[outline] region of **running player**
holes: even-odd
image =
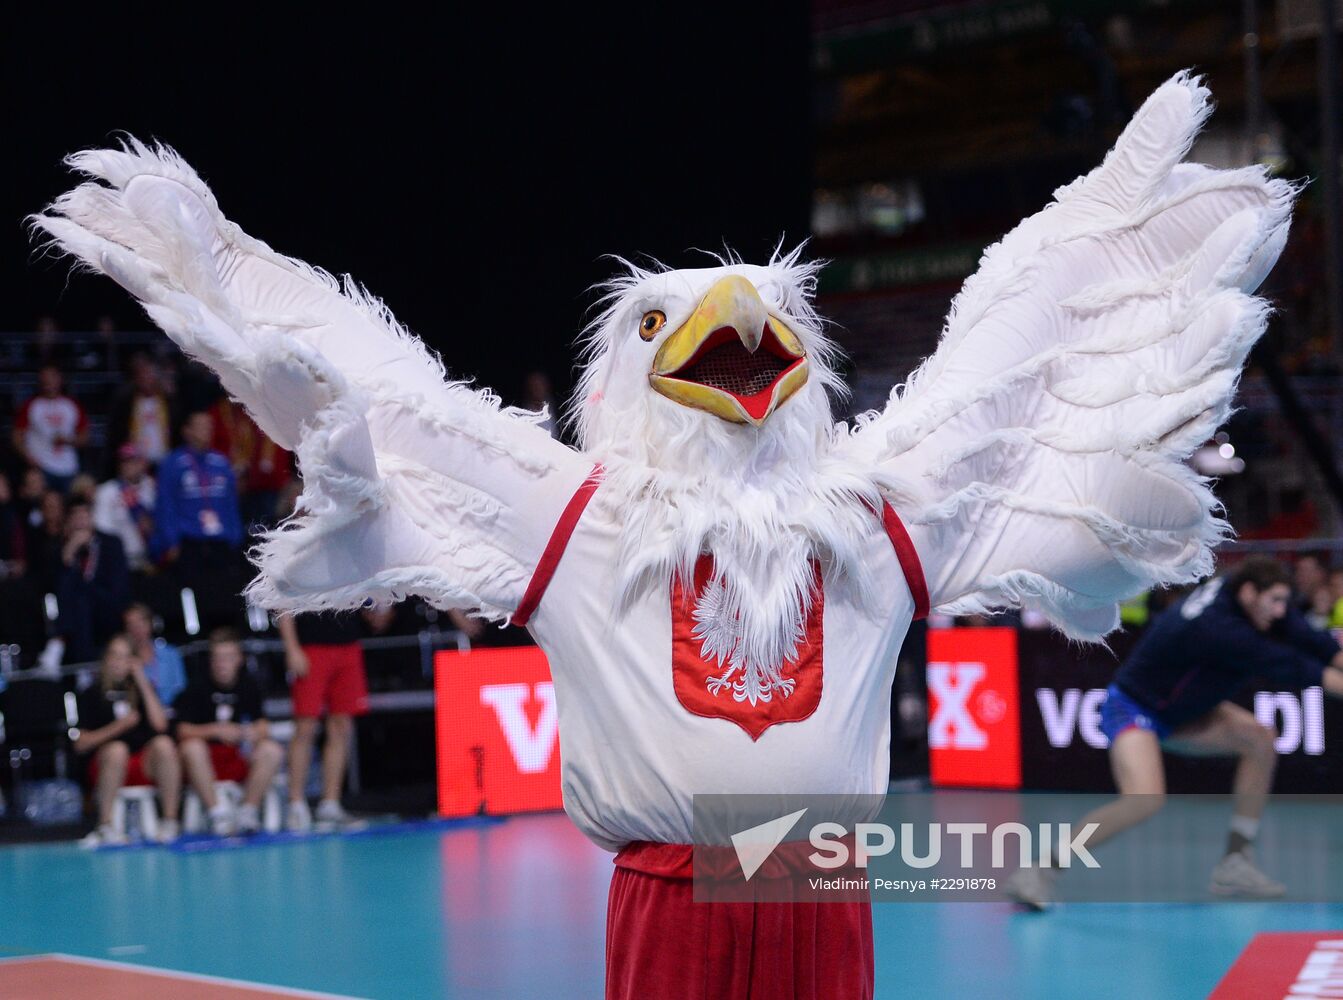
[[[1227,576],[1210,580],[1156,619],[1116,675],[1101,710],[1101,728],[1108,738],[1111,767],[1121,797],[1087,815],[1076,828],[1094,822],[1099,826],[1087,843],[1088,850],[1153,816],[1162,806],[1166,789],[1162,750],[1188,756],[1235,756],[1238,760],[1234,781],[1234,811],[1224,855],[1213,871],[1211,889],[1214,894],[1266,898],[1282,896],[1286,887],[1264,874],[1252,861],[1252,847],[1277,765],[1273,730],[1260,725],[1251,712],[1229,701],[1255,677],[1301,688],[1320,685],[1330,695],[1343,696],[1343,651],[1329,634],[1312,629],[1292,603],[1291,577],[1282,565],[1267,557],[1249,557]],[[1032,909],[1043,910],[1051,904],[1057,867],[1024,868],[1007,880],[1008,896]]]

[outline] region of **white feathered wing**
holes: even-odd
[[[934,607],[962,613],[1022,606],[1041,611],[1075,638],[1096,638],[1118,625],[1117,602],[1154,585],[1196,580],[1213,570],[1212,546],[1229,531],[1207,484],[1182,461],[1226,419],[1244,359],[1265,327],[1269,306],[1251,294],[1274,264],[1285,242],[1295,188],[1257,168],[1218,170],[1181,162],[1210,111],[1208,91],[1183,73],[1160,87],[1143,105],[1100,167],[1057,192],[1055,202],[988,249],[952,306],[938,349],[878,413],[862,418],[842,447],[907,499],[901,506],[924,561]]]
[[[264,538],[254,556],[261,571],[248,593],[260,606],[291,611],[357,607],[368,599],[395,600],[412,593],[442,607],[479,608],[492,617],[505,618],[515,610],[561,508],[590,470],[589,461],[551,438],[529,414],[502,408],[495,397],[446,380],[441,365],[383,306],[356,286],[273,251],[223,217],[209,188],[173,150],[129,141],[124,148],[81,152],[66,161],[91,179],[62,196],[35,222],[65,250],[122,284],[185,352],[213,369],[230,395],[242,403],[268,436],[296,453],[305,483],[298,516]]]

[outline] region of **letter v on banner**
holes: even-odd
[[[446,816],[501,814],[558,809],[562,807],[557,711],[553,686],[544,654],[534,646],[466,652],[442,651],[435,656],[435,707],[439,813]]]
[[[929,742],[931,779],[935,786],[960,787],[1019,788],[1021,784],[1020,712],[1016,631],[1010,628],[953,628],[928,631]]]

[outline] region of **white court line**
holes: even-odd
[[[283,995],[321,1000],[365,1000],[351,995],[340,995],[230,978],[174,970],[62,953],[42,953],[29,955],[0,957],[0,965],[9,962],[28,961],[52,958],[73,963],[187,980],[259,991],[266,991]]]

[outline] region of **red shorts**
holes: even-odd
[[[148,786],[153,784],[144,767],[144,760],[147,747],[132,754],[129,758],[123,787],[138,786]],[[87,768],[88,781],[92,785],[96,785],[99,771],[99,755],[95,752],[89,760]]]
[[[229,781],[241,783],[246,781],[250,768],[249,762],[235,745],[212,741],[208,743],[212,767],[217,781]]]
[[[324,708],[332,714],[363,715],[368,711],[368,696],[363,654],[358,643],[333,645],[311,645],[302,647],[309,661],[309,670],[304,676],[292,679],[291,690],[294,717],[321,718]]]
[[[685,862],[668,862],[678,845],[629,844],[618,856],[609,894],[606,945],[606,1000],[871,1000],[874,994],[874,955],[870,900],[847,902],[693,902],[693,880],[681,874],[689,870],[690,847],[681,847]]]

